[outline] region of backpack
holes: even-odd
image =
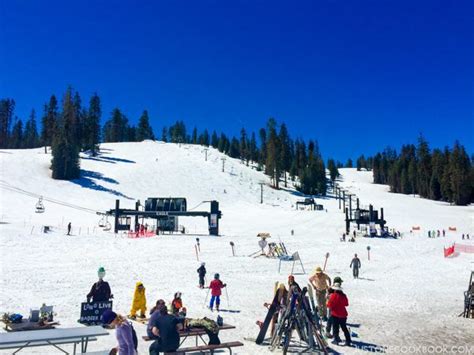
[[[131,327],[133,343],[134,343],[134,348],[137,352],[138,344],[138,340],[136,332],[133,327],[133,326],[130,321],[129,323]]]

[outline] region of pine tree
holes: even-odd
[[[265,165],[267,150],[267,134],[265,128],[261,128],[259,131],[260,145],[259,157],[258,164],[258,170],[262,170]]]
[[[57,128],[58,124],[59,117],[58,110],[58,102],[55,96],[52,94],[48,103],[44,105],[44,112],[42,120],[42,127],[41,136],[42,144],[44,145],[45,153],[47,153],[47,146],[51,146],[52,144],[53,137]]]
[[[0,102],[0,148],[7,148],[9,145],[10,131],[11,125],[13,121],[13,114],[15,106],[15,100],[6,98],[8,99],[1,99]]]
[[[335,162],[334,159],[329,159],[327,163],[327,167],[329,171],[330,179],[333,185],[335,181],[339,175],[339,172]]]
[[[245,128],[242,128],[240,133],[239,150],[239,154],[240,158],[242,161],[246,161],[248,167],[249,159],[249,148],[247,144],[247,134]]]
[[[429,147],[427,142],[421,134],[418,140],[417,155],[417,178],[418,176],[417,191],[421,197],[429,197],[429,190],[431,175],[431,157]]]
[[[216,149],[218,148],[219,140],[219,139],[215,130],[214,130],[211,137],[211,146]]]
[[[168,142],[168,131],[167,127],[163,127],[162,132],[162,136],[161,140],[166,143]]]
[[[197,144],[198,142],[198,132],[196,127],[194,127],[192,133],[191,143],[193,144]]]
[[[265,173],[272,178],[273,186],[277,189],[279,189],[279,182],[281,174],[281,159],[280,161],[281,149],[280,144],[276,129],[276,121],[271,117],[267,122],[267,129],[268,135],[267,137],[266,148]]]
[[[280,127],[279,137],[280,149],[280,165],[283,172],[284,178],[284,184],[287,188],[287,174],[291,167],[291,148],[290,139],[286,125],[283,122]]]
[[[429,198],[433,200],[439,200],[442,198],[441,187],[441,182],[445,167],[447,164],[444,159],[442,151],[438,149],[434,149],[432,153],[432,159],[431,157],[432,165],[432,174],[430,180],[430,189]]]
[[[347,168],[353,168],[353,163],[352,159],[349,158],[346,163],[345,166]]]
[[[138,126],[136,130],[136,141],[140,142],[146,140],[155,140],[154,134],[149,122],[149,118],[147,110],[144,110],[139,120]]]
[[[470,180],[471,168],[471,163],[469,157],[464,148],[458,141],[456,141],[452,150],[449,162],[449,167],[451,178],[451,189],[453,193],[452,201],[457,205],[465,205],[471,202],[470,199],[472,190],[472,181]]]
[[[20,149],[23,148],[23,124],[22,120],[17,117],[15,117],[15,122],[12,129],[10,137],[10,148],[16,149]]]
[[[256,140],[256,137],[254,132],[252,132],[251,138],[249,144],[249,150],[250,160],[254,162],[257,162],[258,160],[258,148]]]
[[[79,154],[80,150],[80,143],[75,135],[76,135],[77,123],[78,121],[76,116],[77,111],[73,101],[72,89],[68,87],[63,99],[63,108],[56,132],[53,138],[52,149],[52,153],[53,157],[52,162],[52,175],[53,179],[69,180],[77,178],[80,176]]]
[[[73,144],[78,146],[82,148],[84,144],[83,133],[83,128],[85,117],[85,112],[82,108],[82,101],[78,92],[76,91],[74,95],[73,104],[75,112],[75,121],[71,124],[73,124],[72,128],[74,132],[74,142]]]
[[[102,112],[101,111],[101,105],[99,96],[95,92],[90,100],[88,112],[85,116],[84,124],[83,139],[83,149],[91,152],[92,156],[97,156],[98,148],[100,140],[100,121]]]
[[[24,133],[24,147],[27,148],[35,148],[39,146],[39,142],[38,133],[36,122],[36,114],[34,108],[31,112],[29,120],[26,123]]]

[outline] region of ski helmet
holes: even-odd
[[[98,276],[101,280],[105,275],[105,268],[103,267],[99,267],[98,272]]]
[[[338,276],[336,276],[333,281],[335,283],[337,283],[342,284],[343,280]]]
[[[214,276],[215,279],[219,279],[220,277],[219,273],[216,273]]]

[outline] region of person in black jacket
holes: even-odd
[[[103,279],[105,275],[105,270],[102,266],[98,270],[98,274],[99,280],[93,284],[90,291],[87,295],[87,302],[95,302],[108,301],[113,297],[109,284],[105,281]]]
[[[197,270],[198,275],[199,273],[199,286],[201,289],[204,288],[205,283],[205,279],[206,271],[205,264],[206,263],[202,262],[200,267]]]
[[[357,254],[355,254],[355,255],[351,262],[350,267],[351,268],[353,269],[353,276],[355,279],[359,278],[359,269],[361,268],[361,264],[360,260],[357,256]]]

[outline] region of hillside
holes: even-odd
[[[342,169],[339,184],[357,195],[363,205],[373,204],[375,208],[384,207],[388,226],[405,234],[401,240],[358,239],[356,243],[341,243],[339,239],[344,230],[344,216],[333,197],[317,199],[327,211],[295,211],[294,203],[301,198],[297,192],[270,189],[268,177],[237,160],[226,157],[224,173],[220,153],[210,148],[206,162],[202,147],[146,141],[142,143],[102,144],[102,155],[94,158],[83,155],[81,160],[82,178],[72,182],[51,180],[49,168],[51,155],[45,155],[42,149],[0,151],[0,233],[1,270],[0,312],[18,312],[26,314],[30,308],[45,303],[54,305],[62,326],[74,326],[79,316],[79,306],[95,280],[97,267],[104,266],[114,295],[114,309],[124,315],[129,311],[135,283],[140,280],[146,287],[149,307],[160,297],[170,302],[175,291],[181,291],[190,317],[217,316],[205,308],[206,291],[196,287],[198,262],[194,253],[195,237],[200,237],[201,250],[200,261],[205,261],[209,278],[217,271],[228,285],[228,300],[224,293],[223,306],[242,312],[223,314],[225,322],[236,325],[236,331],[221,332],[221,340],[241,340],[245,337],[255,337],[258,331],[255,321],[266,317],[262,303],[270,301],[274,281],[286,282],[292,263],[284,263],[279,276],[277,260],[247,257],[258,249],[256,234],[263,231],[270,232],[274,241],[283,240],[290,252],[298,251],[308,273],[324,262],[324,254],[330,253],[327,270],[331,277],[339,275],[345,280],[343,286],[349,298],[349,322],[357,336],[354,340],[378,346],[470,345],[474,343],[472,321],[457,317],[463,306],[463,296],[474,261],[473,254],[465,254],[449,259],[443,258],[443,246],[459,240],[462,232],[474,235],[474,206],[460,207],[409,196],[389,193],[387,186],[371,184],[371,172],[358,172],[354,169]],[[190,209],[205,201],[218,200],[223,214],[220,237],[207,236],[207,221],[203,218],[183,218],[179,220],[192,235],[176,235],[137,239],[102,231],[97,225],[100,217],[94,212],[110,210],[118,197],[122,206],[133,208],[135,200],[152,196],[186,197]],[[354,253],[358,253],[362,260],[361,279],[353,281],[349,264]],[[235,351],[239,354],[271,353],[265,348],[246,341],[244,347]],[[446,229],[454,225],[458,232],[448,232],[447,238],[427,239],[427,229]],[[109,336],[91,345],[90,350],[112,347],[115,343],[114,336]],[[35,213],[36,195],[44,196],[45,213]],[[43,225],[55,226],[51,234],[40,233]],[[64,236],[68,221],[73,225],[73,236]],[[295,275],[300,285],[306,285],[308,275]],[[238,256],[232,257],[229,241],[235,242]],[[264,182],[264,203],[260,204],[260,182]],[[148,344],[140,342],[139,353],[146,353]],[[358,350],[337,347],[341,353],[354,353]],[[410,234],[411,226],[421,226],[421,232]],[[371,260],[367,260],[367,245],[371,246]],[[136,325],[140,336],[146,328]],[[208,203],[196,208],[208,210]]]

